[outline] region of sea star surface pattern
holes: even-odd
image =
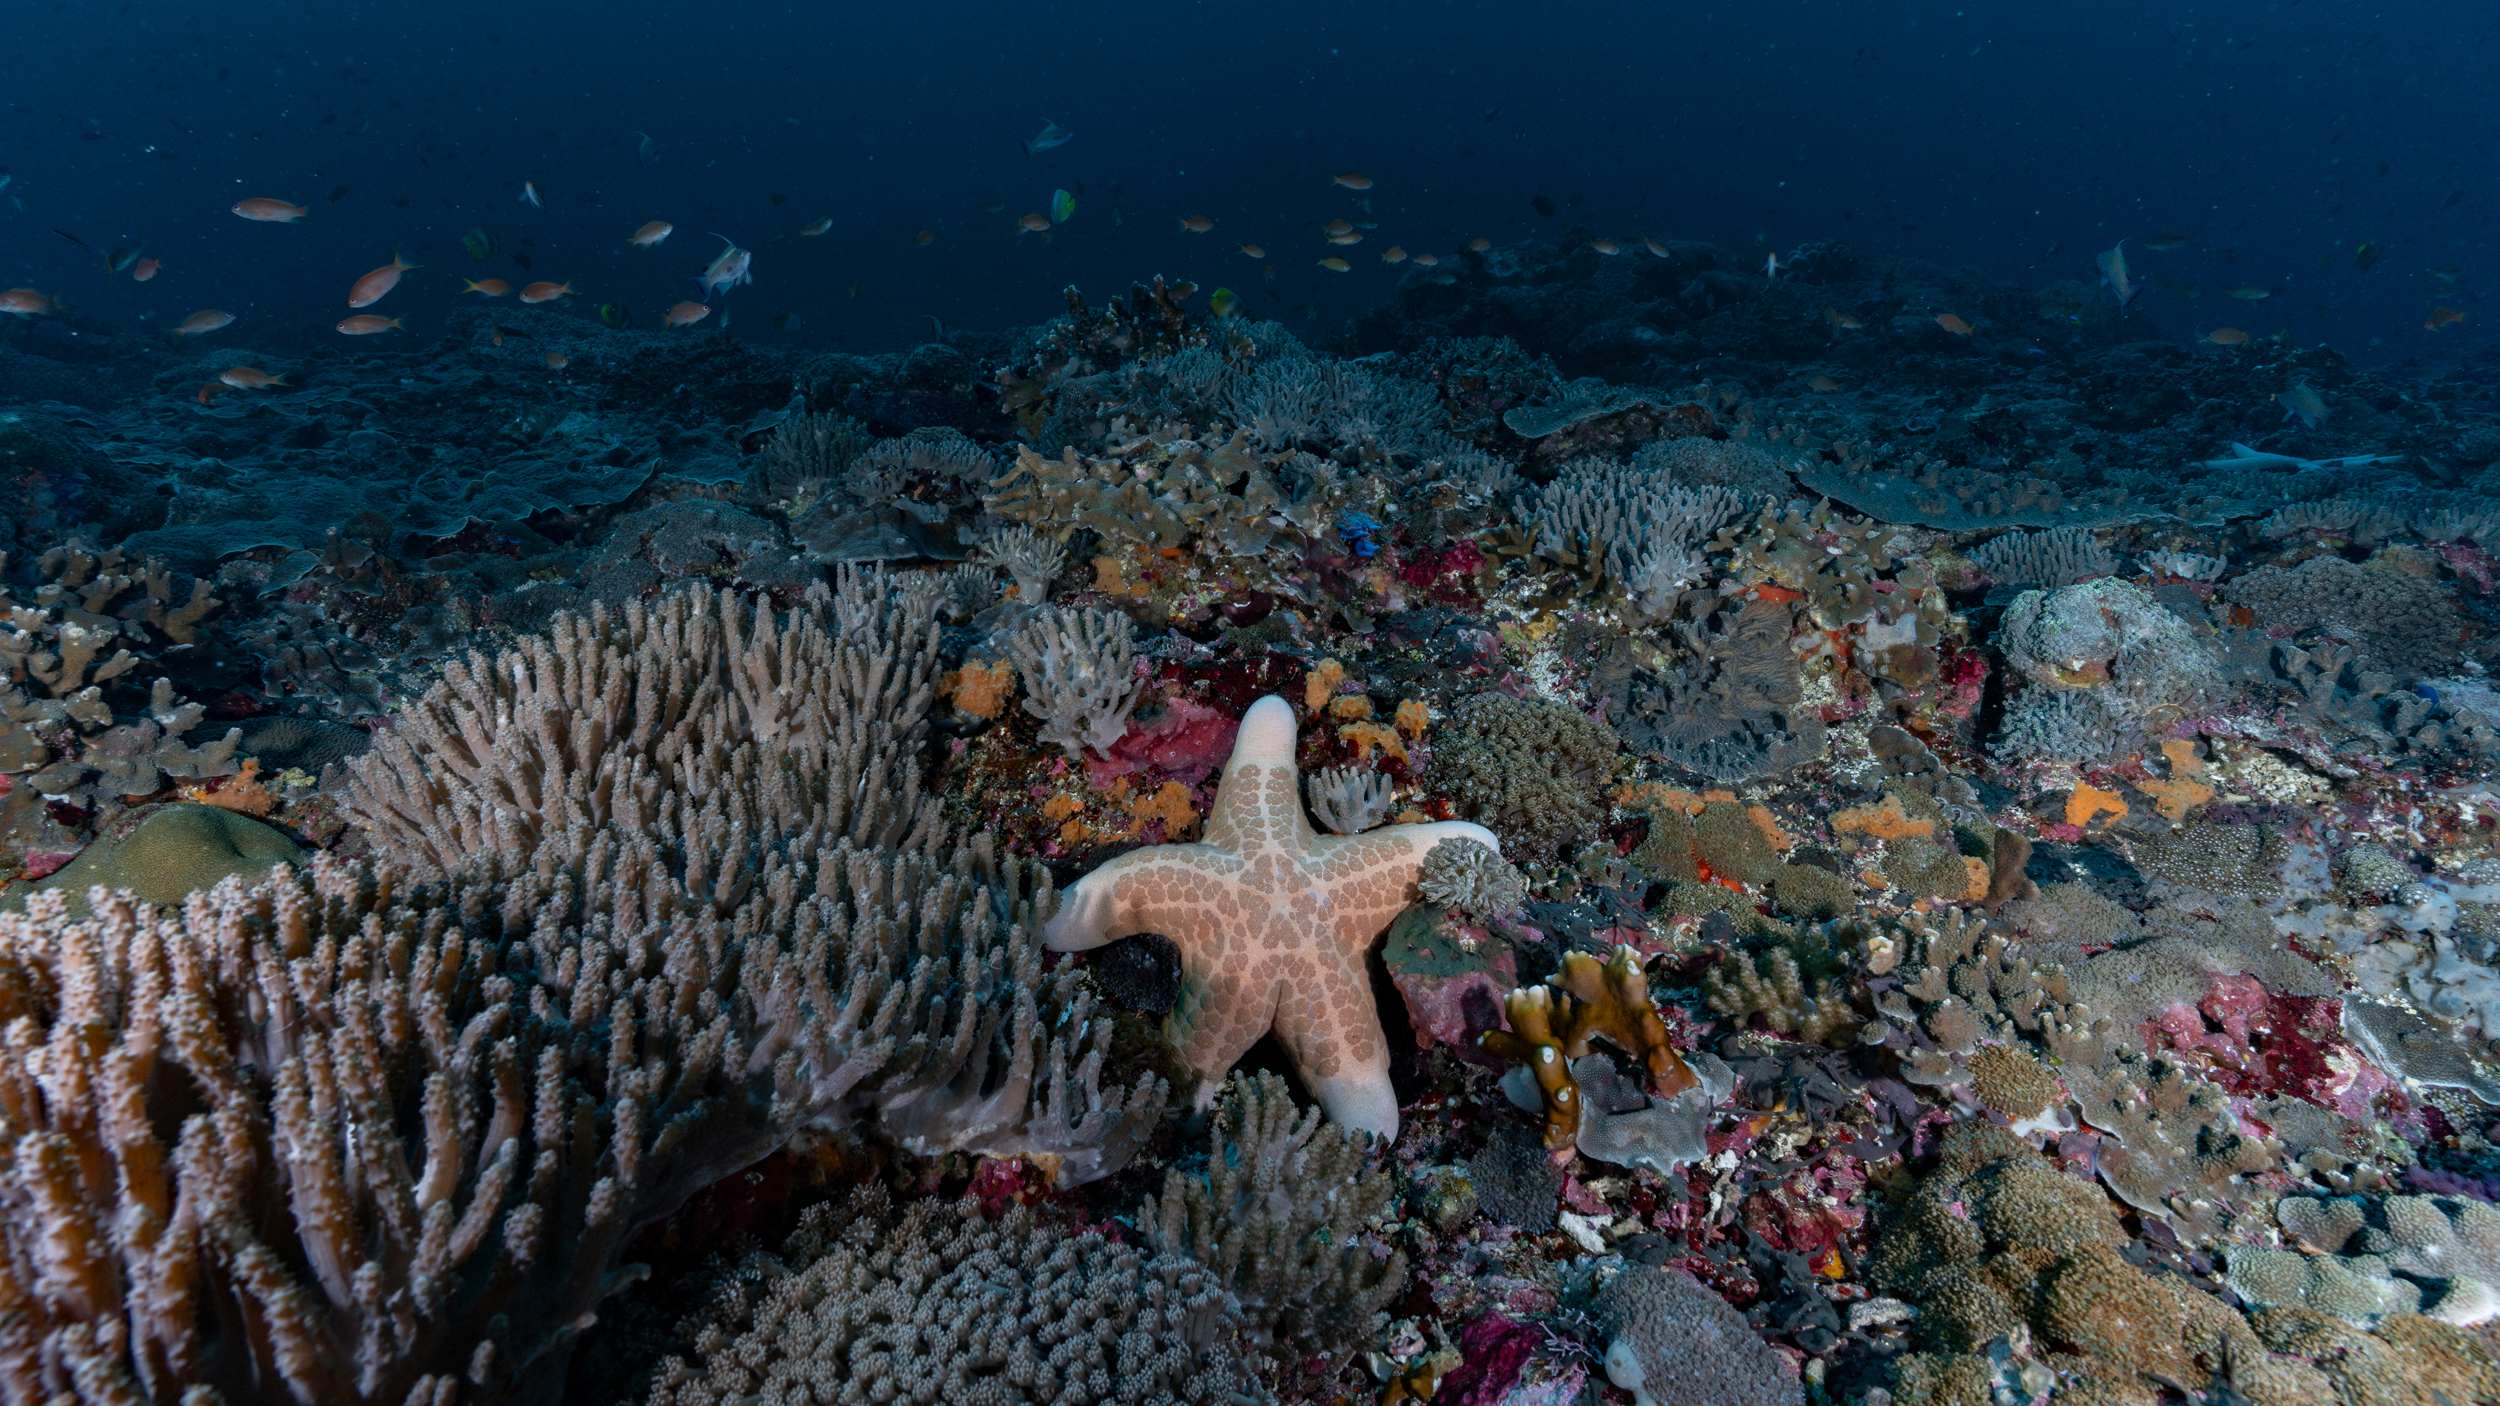
[[[1491,831],[1467,821],[1397,825],[1355,836],[1318,835],[1304,815],[1295,760],[1296,721],[1290,703],[1268,695],[1247,710],[1200,842],[1157,846],[1116,857],[1070,886],[1044,936],[1052,949],[1080,952],[1141,931],[1163,934],[1180,948],[1183,984],[1166,1031],[1200,1077],[1199,1102],[1209,1103],[1223,1075],[1260,1037],[1273,1029],[1302,1079],[1332,1120],[1394,1138],[1400,1111],[1388,1075],[1388,1053],[1365,966],[1366,951],[1394,916],[1416,897],[1415,883],[1425,855],[1444,839],[1463,838],[1500,848]]]

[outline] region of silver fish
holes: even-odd
[[[2144,291],[2143,285],[2131,281],[2123,251],[2123,238],[2115,247],[2098,255],[2097,262],[2107,284],[2117,301],[2119,309],[2122,315]]]
[[[695,280],[703,287],[706,303],[714,291],[753,282],[751,271],[751,251],[741,249],[726,237],[715,233],[715,237],[723,238],[726,247]]]
[[[2330,408],[2314,390],[2303,381],[2274,396],[2274,400],[2285,407],[2287,419],[2298,418],[2306,427],[2315,428],[2324,423],[2331,413]]]
[[[1064,145],[1073,139],[1073,132],[1060,127],[1054,122],[1046,120],[1043,128],[1035,137],[1022,143],[1027,154],[1036,154]]]

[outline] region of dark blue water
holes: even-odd
[[[1448,254],[1470,237],[1697,238],[1763,254],[1819,239],[1978,267],[2031,284],[2096,277],[2092,255],[2126,237],[2148,336],[2223,326],[2330,342],[2363,360],[2479,341],[2493,246],[2500,12],[2460,3],[1974,4],[1425,5],[965,4],[940,9],[718,4],[336,6],[278,1],[226,7],[20,3],[9,17],[10,85],[0,117],[0,279],[62,295],[95,315],[165,325],[206,306],[238,314],[229,336],[276,348],[333,337],[351,281],[401,251],[424,266],[377,308],[430,336],[469,276],[572,281],[582,313],[614,300],[650,326],[727,238],[755,251],[755,284],[715,298],[741,337],[883,348],[950,327],[1034,322],[1054,313],[1069,282],[1100,298],[1154,272],[1233,289],[1315,335],[1383,296],[1404,269],[1379,260],[1386,247]],[[54,231],[105,250],[143,237],[164,270],[140,285]],[[245,195],[310,205],[297,225],[247,224],[226,211]],[[1016,230],[1064,188],[1075,211],[1045,235]],[[625,236],[652,218],[677,226],[662,248],[628,249]],[[1038,157],[1020,147],[1048,119],[1077,135]],[[1361,245],[1328,247],[1320,226],[1339,217],[1366,227]],[[500,252],[473,263],[459,237],[482,226]],[[2468,319],[2431,334],[2422,322],[2439,305]],[[1361,193],[1330,184],[1343,171],[1373,178]],[[2197,241],[2172,253],[2146,247],[2159,234]]]

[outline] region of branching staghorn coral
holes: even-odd
[[[752,889],[765,852],[850,842],[925,850],[936,838],[935,798],[922,793],[916,752],[934,695],[937,629],[926,606],[897,592],[883,573],[845,569],[836,587],[777,617],[766,602],[700,588],[613,615],[596,605],[587,617],[559,615],[548,630],[496,655],[448,664],[441,682],[405,711],[356,765],[349,806],[384,855],[444,872],[479,853],[524,854],[568,828],[613,826],[649,836],[680,883],[732,912]]]
[[[1241,1305],[1248,1342],[1299,1356],[1335,1353],[1368,1339],[1405,1283],[1408,1267],[1402,1251],[1378,1259],[1365,1242],[1364,1229],[1387,1208],[1394,1188],[1386,1170],[1368,1165],[1369,1135],[1325,1122],[1318,1108],[1297,1112],[1282,1079],[1266,1073],[1230,1078],[1215,1118],[1212,1151],[1203,1177],[1176,1168],[1167,1175],[1158,1205],[1140,1220],[1148,1243],[1160,1254],[1188,1254],[1210,1268]]]
[[[1864,1020],[1851,1006],[1845,991],[1825,976],[1810,991],[1794,953],[1780,946],[1763,955],[1759,964],[1731,951],[1704,976],[1704,988],[1710,1008],[1741,1021],[1758,1013],[1774,1032],[1810,1043],[1835,1045],[1857,1034]]]
[[[204,1385],[242,1402],[501,1401],[550,1380],[599,1302],[639,1273],[618,1261],[629,1238],[694,1192],[813,1129],[885,1109],[907,1144],[1030,1153],[1072,1182],[1118,1167],[1150,1130],[1166,1090],[1152,1077],[1106,1098],[1097,1080],[1111,1033],[1070,977],[1043,979],[1033,922],[1052,902],[1046,876],[997,863],[984,842],[958,848],[950,862],[834,846],[808,865],[776,869],[730,918],[676,887],[647,838],[577,826],[524,857],[487,856],[446,880],[315,859],[311,872],[197,894],[178,918],[107,896],[94,920],[70,922],[53,894],[0,921],[0,1003],[19,1017],[0,1087],[0,1199],[19,1209],[0,1226],[0,1301],[25,1328],[0,1338],[0,1380],[110,1399],[115,1382],[163,1401]],[[145,1092],[170,1078],[192,1093],[168,1103]]]
[[[777,507],[794,516],[832,489],[853,461],[876,444],[874,436],[858,422],[837,412],[798,414],[782,422],[764,446],[750,474],[748,496],[761,505]]]
[[[1053,609],[1039,615],[1008,639],[1005,650],[1019,671],[1025,689],[1024,709],[1042,722],[1039,740],[1061,747],[1071,759],[1080,759],[1086,746],[1105,753],[1122,735],[1145,684],[1134,676],[1133,620],[1120,612],[1087,608],[1075,610]]]
[[[1750,495],[1725,487],[1669,487],[1663,474],[1623,469],[1593,458],[1569,465],[1543,489],[1537,504],[1521,506],[1521,516],[1535,524],[1535,552],[1624,592],[1642,614],[1662,617],[1672,609],[1680,592],[1708,576],[1704,546],[1722,525],[1746,510]]]
[[[976,1203],[916,1202],[896,1217],[878,1191],[862,1190],[843,1202],[811,1208],[778,1254],[745,1256],[696,1315],[690,1353],[663,1362],[647,1406],[735,1406],[765,1400],[941,1400],[1013,1403],[1114,1400],[1148,1406],[1240,1406],[1267,1398],[1234,1346],[1242,1315],[1212,1273],[1185,1255],[1159,1254],[1036,1225],[1028,1207],[988,1222]],[[894,1332],[891,1325],[924,1324],[930,1333]]]

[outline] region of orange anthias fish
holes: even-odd
[[[1660,257],[1668,257],[1670,252],[1664,244],[1654,237],[1645,236],[1643,242],[1646,248],[1654,255]]]
[[[1420,266],[1427,267],[1437,266],[1440,261],[1437,255],[1427,252],[1412,255],[1413,262]]]
[[[261,390],[289,384],[283,377],[271,375],[250,367],[237,366],[224,371],[218,378],[224,385],[245,390]]]
[[[1331,257],[1317,261],[1319,267],[1333,272],[1342,273],[1350,271],[1351,266],[1344,258]]]
[[[1953,335],[1965,337],[1971,336],[1975,330],[1972,325],[1957,315],[1950,313],[1938,314],[1935,320],[1937,325]]]
[[[221,397],[226,388],[221,384],[213,381],[204,383],[200,386],[196,394],[197,402],[205,406],[212,404]]]
[[[16,288],[0,294],[0,311],[22,317],[47,314],[58,308],[57,299],[32,289]]]
[[[403,320],[396,318],[387,318],[373,314],[360,314],[344,319],[336,325],[336,330],[343,334],[353,336],[371,335],[394,329],[404,329]]]
[[[1487,237],[1478,236],[1467,241],[1466,248],[1474,252],[1484,252],[1491,247],[1491,241]]]
[[[630,246],[646,248],[656,247],[666,240],[673,231],[673,225],[665,221],[653,220],[643,225],[627,239]]]
[[[1827,306],[1825,313],[1826,319],[1837,330],[1862,330],[1864,323],[1855,316],[1838,311],[1836,307]]]
[[[538,281],[525,286],[518,295],[523,304],[538,304],[556,300],[576,293],[568,281],[561,285],[546,281]]]
[[[1322,227],[1325,235],[1333,237],[1351,233],[1355,227],[1348,221],[1340,218],[1330,221]]]
[[[1334,175],[1331,184],[1353,190],[1367,190],[1373,186],[1373,181],[1367,175],[1351,172]]]
[[[290,223],[305,217],[308,212],[307,207],[288,204],[280,200],[265,198],[247,198],[237,202],[231,207],[232,213],[250,221]]]
[[[928,228],[924,228],[917,231],[915,235],[915,243],[922,247],[928,247],[934,243],[937,237],[936,230]]]
[[[512,291],[511,285],[505,280],[491,278],[484,280],[464,280],[464,292],[474,292],[489,297],[499,297],[507,295]]]
[[[1614,256],[1621,252],[1620,246],[1613,241],[1600,238],[1591,241],[1589,247],[1597,253],[1607,256]]]
[[[375,269],[358,279],[351,288],[347,305],[353,308],[367,307],[378,301],[396,287],[403,272],[420,266],[405,263],[403,256],[395,252],[393,262],[389,265]]]
[[[1348,231],[1343,233],[1331,234],[1326,241],[1332,245],[1347,246],[1362,242],[1363,235],[1358,232]]]
[[[551,369],[561,370],[569,366],[569,357],[561,351],[550,351],[545,354],[545,364]]]
[[[1017,225],[1020,232],[1047,232],[1051,227],[1047,216],[1039,213],[1029,213],[1019,218]]]
[[[235,320],[234,315],[220,310],[201,310],[191,315],[171,330],[174,335],[184,337],[201,335],[218,330],[230,324]]]
[[[1189,232],[1202,234],[1211,231],[1215,226],[1215,221],[1201,213],[1178,220],[1180,227]]]
[[[2230,327],[2221,327],[2203,335],[2200,340],[2213,345],[2231,346],[2246,344],[2250,339],[2249,334],[2242,330]]]
[[[672,328],[687,326],[702,320],[712,311],[706,304],[690,301],[682,301],[668,309],[664,316],[665,325]]]
[[[132,274],[134,281],[143,282],[148,281],[154,277],[162,266],[162,261],[154,258],[141,258],[133,267]]]
[[[1810,378],[1809,386],[1812,391],[1821,394],[1835,393],[1842,389],[1841,383],[1828,375],[1818,374]]]
[[[1401,246],[1392,246],[1382,252],[1380,256],[1382,262],[1388,264],[1394,264],[1406,261],[1409,256]]]
[[[2423,324],[2425,330],[2435,332],[2452,323],[2463,323],[2467,316],[2461,311],[2444,305],[2436,307]]]

